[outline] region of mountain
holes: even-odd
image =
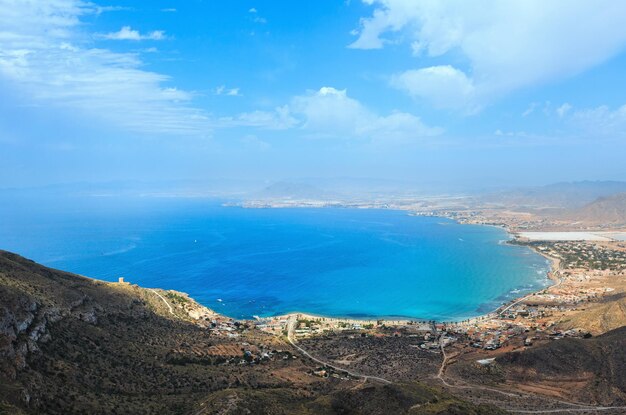
[[[626,224],[626,192],[600,198],[571,213],[572,218],[576,220],[588,222],[594,222],[606,224]]]
[[[485,195],[479,198],[486,202],[508,205],[521,206],[536,208],[547,208],[545,207],[568,209],[580,208],[594,201],[599,198],[611,196],[617,193],[626,192],[626,182],[616,181],[581,181],[577,182],[564,182],[552,184],[544,186],[501,191]]]
[[[125,283],[107,283],[48,268],[11,253],[0,251],[0,414],[278,414],[417,414],[502,414],[498,408],[464,402],[442,391],[413,382],[384,385],[362,381],[341,373],[323,379],[313,374],[319,364],[302,356],[281,336],[263,333],[249,323],[233,321],[202,307],[183,293],[147,289]]]

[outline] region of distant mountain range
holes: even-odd
[[[574,211],[571,215],[573,219],[588,222],[596,222],[608,224],[626,224],[626,192],[604,197],[602,197]]]
[[[302,200],[323,200],[336,199],[341,197],[340,194],[323,190],[313,185],[305,183],[289,182],[278,182],[265,187],[262,191],[254,193],[250,196],[253,198],[264,199],[270,199],[274,200],[279,199]]]
[[[578,182],[563,182],[537,187],[532,187],[501,191],[492,193],[479,197],[481,201],[506,205],[522,206],[536,208],[550,208],[573,209],[580,208],[595,201],[599,198],[603,198],[620,193],[626,192],[626,182],[618,181],[580,181]]]

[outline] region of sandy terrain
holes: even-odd
[[[607,242],[617,238],[616,236],[624,237],[626,234],[618,233],[590,232],[569,232],[519,232],[519,236],[532,241],[602,241]]]

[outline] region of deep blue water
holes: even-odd
[[[247,209],[222,206],[215,201],[180,199],[147,199],[125,200],[103,197],[84,202],[43,202],[0,206],[0,248],[13,251],[49,266],[104,280],[115,281],[120,275],[139,286],[183,290],[203,304],[232,317],[265,316],[297,311],[336,316],[402,316],[427,319],[458,320],[492,310],[504,301],[547,284],[546,274],[548,265],[545,259],[526,248],[500,243],[508,238],[504,231],[494,227],[461,225],[447,219],[408,216],[407,212],[384,210],[340,209]]]

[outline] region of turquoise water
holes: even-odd
[[[247,209],[222,206],[215,202],[173,199],[121,200],[103,198],[87,203],[26,203],[22,206],[3,206],[0,227],[0,248],[19,253],[48,266],[114,282],[119,276],[145,287],[157,287],[187,292],[201,303],[231,317],[269,316],[294,311],[300,311],[329,316],[380,317],[400,316],[436,320],[459,320],[492,310],[502,302],[547,285],[548,262],[527,248],[500,243],[509,238],[504,231],[494,227],[461,225],[447,219],[409,216],[402,211],[350,209]]]

